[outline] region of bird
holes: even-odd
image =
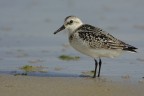
[[[72,16],[68,16],[64,19],[64,23],[59,29],[54,32],[54,34],[56,34],[61,31],[65,29],[66,29],[68,33],[68,37],[70,45],[76,50],[85,55],[89,56],[93,58],[95,62],[95,68],[93,76],[93,78],[98,77],[100,77],[101,68],[102,62],[101,58],[105,57],[108,58],[113,58],[117,56],[118,56],[124,52],[128,51],[131,52],[135,53],[137,52],[136,49],[139,49],[122,41],[116,38],[102,29],[98,27],[92,26],[93,25],[83,23],[81,19],[80,19],[76,16],[70,15]],[[97,72],[98,70],[98,74]],[[98,59],[100,60],[97,60]]]

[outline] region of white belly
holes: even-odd
[[[71,40],[70,44],[73,48],[80,52],[93,58],[105,57],[112,58],[118,56],[122,53],[122,50],[117,50],[103,49],[99,49],[101,48],[97,49],[91,48],[83,42],[78,41],[80,42],[72,41]]]

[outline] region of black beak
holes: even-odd
[[[65,29],[65,26],[63,24],[58,30],[53,33],[55,34]]]

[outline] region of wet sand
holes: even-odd
[[[111,79],[108,79],[103,77],[94,79],[89,77],[40,77],[22,76],[3,75],[0,75],[0,92],[1,96],[143,96],[144,94],[144,84],[143,82],[139,83],[132,83],[131,80],[115,81]]]

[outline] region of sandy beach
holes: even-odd
[[[143,96],[144,92],[143,93],[144,87],[144,82],[138,83],[133,83],[129,81],[131,80],[115,81],[111,80],[113,79],[109,79],[103,78],[104,77],[94,79],[89,77],[40,77],[22,76],[3,75],[0,75],[0,92],[1,96]]]

